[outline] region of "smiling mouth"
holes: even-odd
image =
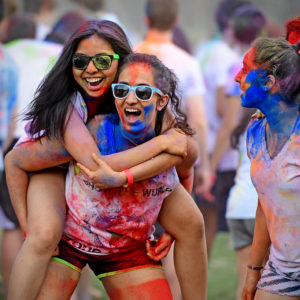
[[[89,85],[93,87],[95,87],[99,85],[100,85],[103,80],[103,78],[85,78],[85,80],[87,83]]]
[[[129,122],[134,122],[138,120],[142,113],[140,110],[134,108],[127,108],[124,110],[126,118]]]
[[[141,115],[141,111],[137,109],[132,109],[126,108],[125,111],[126,116],[134,115],[135,116],[139,116]]]

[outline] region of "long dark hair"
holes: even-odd
[[[139,53],[133,53],[125,58],[119,66],[117,77],[125,67],[134,63],[139,63],[147,65],[151,67],[153,71],[155,85],[165,94],[169,95],[169,106],[174,116],[174,121],[173,126],[182,130],[185,134],[189,135],[193,135],[193,131],[190,127],[187,122],[187,117],[185,113],[180,109],[181,99],[179,95],[178,84],[178,80],[175,74],[160,61],[156,56],[152,55],[145,54]],[[157,116],[155,130],[156,135],[159,135],[161,133],[164,116],[167,106],[167,104],[161,111],[157,112]]]
[[[49,138],[53,137],[62,139],[66,122],[66,118],[69,105],[75,92],[81,91],[79,85],[75,82],[72,71],[72,57],[80,41],[96,34],[108,42],[116,53],[120,56],[120,63],[128,54],[132,53],[132,49],[124,32],[120,26],[113,22],[105,20],[87,21],[79,27],[66,43],[58,60],[39,87],[35,97],[25,115],[25,120],[32,120],[29,130],[32,135],[38,133],[43,129],[45,132],[45,136]],[[113,97],[104,100],[109,104],[113,107]]]

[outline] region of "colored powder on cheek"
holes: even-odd
[[[151,104],[145,107],[144,108],[144,119],[143,124],[144,122],[146,126],[147,124],[146,125],[147,121],[152,119],[154,108],[155,110],[155,103],[151,103]]]
[[[129,299],[136,300],[143,299],[168,300],[172,300],[171,290],[166,279],[158,279],[131,286],[121,289],[116,289],[108,290],[107,292],[111,300],[118,300],[125,296]]]
[[[254,70],[248,74],[246,78],[245,83],[249,85],[249,86],[246,91],[244,97],[242,97],[242,105],[248,107],[254,107],[259,108],[259,103],[257,102],[263,102],[266,96],[266,94],[262,87],[262,80],[260,71],[256,70]]]
[[[81,72],[83,71],[75,68],[72,68],[74,76],[80,76]]]

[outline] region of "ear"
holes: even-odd
[[[167,94],[162,96],[161,96],[158,101],[157,104],[157,110],[160,111],[167,105],[169,100],[169,96]]]
[[[262,87],[265,92],[269,92],[276,84],[276,80],[274,76],[272,75],[268,75],[266,78],[266,79],[263,84],[263,87]]]

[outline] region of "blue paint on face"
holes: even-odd
[[[148,105],[149,106],[144,106],[144,119],[142,120],[138,120],[128,126],[120,122],[120,129],[122,133],[126,138],[134,143],[141,143],[146,141],[155,136],[155,122],[154,118],[156,118],[156,114],[154,114],[156,107],[155,103],[153,102]]]
[[[256,108],[261,109],[261,106],[266,98],[266,97],[268,93],[263,87],[268,78],[267,79],[267,74],[265,71],[261,70],[252,70],[246,77],[245,81],[245,85],[249,85],[244,94],[242,94],[241,98],[241,102],[242,106],[249,108]]]

